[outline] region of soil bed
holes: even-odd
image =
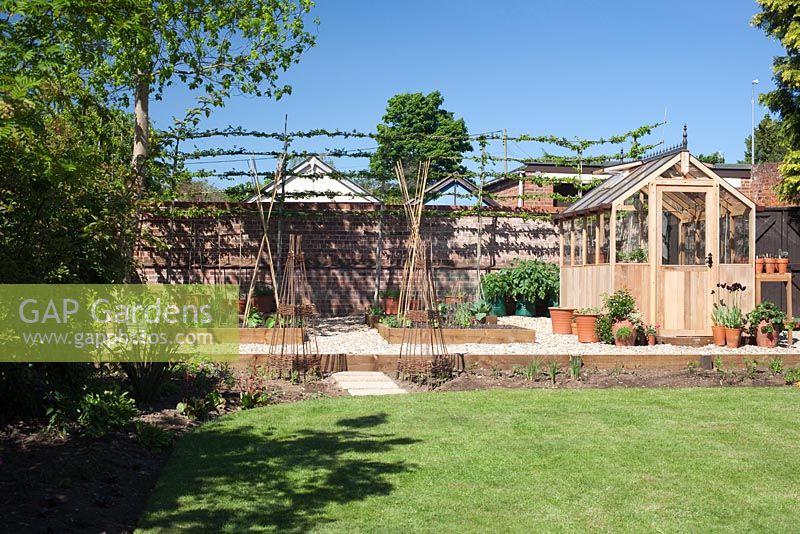
[[[745,370],[726,370],[722,372],[715,370],[690,369],[676,370],[648,369],[604,369],[582,368],[579,380],[571,379],[563,368],[561,369],[554,384],[548,377],[541,375],[535,380],[529,380],[519,375],[522,371],[513,372],[481,369],[464,373],[436,388],[407,381],[397,381],[399,385],[408,391],[466,391],[488,389],[523,389],[546,388],[591,389],[622,388],[674,388],[697,387],[786,387],[783,376],[772,374],[768,369],[761,367],[753,374],[748,375]]]
[[[132,532],[170,452],[149,450],[138,441],[134,429],[109,434],[102,438],[89,438],[74,431],[64,438],[42,430],[47,421],[36,422],[11,424],[0,430],[0,532],[90,532],[127,533]],[[268,380],[265,385],[274,403],[289,403],[322,396],[347,395],[329,379],[297,384],[282,380]],[[143,412],[139,419],[162,427],[178,437],[199,423],[181,415],[174,408],[181,398],[175,396],[161,399],[152,409]],[[227,401],[225,413],[237,410],[238,391],[223,391]],[[212,412],[212,417],[223,415]]]

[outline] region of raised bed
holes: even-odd
[[[534,330],[515,327],[494,328],[489,327],[459,328],[442,328],[445,344],[474,344],[534,343],[536,335]],[[379,323],[376,327],[379,334],[390,344],[401,344],[404,333],[412,329],[402,328],[392,328]]]
[[[270,328],[239,328],[239,342],[250,344],[270,344],[273,334],[278,329]],[[292,344],[298,344],[302,343],[301,332],[301,328],[286,328],[285,338],[287,343]]]

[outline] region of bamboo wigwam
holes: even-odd
[[[419,168],[417,186],[412,200],[401,162],[394,167],[405,200],[404,207],[409,224],[410,232],[406,247],[406,256],[400,293],[398,317],[408,328],[404,328],[398,363],[398,376],[401,378],[433,383],[441,382],[451,378],[454,367],[454,360],[448,353],[442,330],[442,319],[438,310],[431,259],[420,231],[424,202],[424,196],[428,177],[430,162],[422,163]]]

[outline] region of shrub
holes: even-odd
[[[138,413],[133,399],[129,398],[126,392],[121,392],[107,390],[101,393],[86,393],[79,402],[77,423],[89,435],[95,437],[103,436],[112,430],[117,430],[129,425]]]

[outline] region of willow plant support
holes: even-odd
[[[279,295],[280,300],[277,309],[276,323],[272,329],[267,356],[267,369],[280,375],[296,373],[305,375],[309,370],[321,368],[321,358],[316,338],[316,308],[312,301],[312,293],[308,283],[303,253],[301,246],[301,235],[289,235],[289,245]]]

